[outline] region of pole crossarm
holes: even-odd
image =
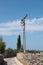
[[[21,20],[22,21],[24,21],[28,15],[27,13]]]

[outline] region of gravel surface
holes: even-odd
[[[3,65],[24,65],[18,61],[16,57],[12,57],[14,58],[6,58],[4,59],[5,61]]]

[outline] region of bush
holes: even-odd
[[[12,57],[16,56],[17,52],[17,50],[14,50],[10,48],[9,48],[5,51],[7,51],[7,57]]]
[[[25,50],[29,53],[40,53],[40,51],[38,50]]]
[[[0,38],[0,52],[1,54],[5,52],[5,46],[6,48],[5,42],[2,41],[4,40]]]

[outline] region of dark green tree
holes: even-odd
[[[19,34],[17,41],[17,50],[20,50],[21,48],[21,38]]]
[[[0,53],[3,54],[1,53],[5,52],[5,47],[6,47],[5,43],[1,37],[0,40]]]

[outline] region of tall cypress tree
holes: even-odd
[[[17,41],[17,50],[20,50],[21,48],[21,38],[19,34]]]

